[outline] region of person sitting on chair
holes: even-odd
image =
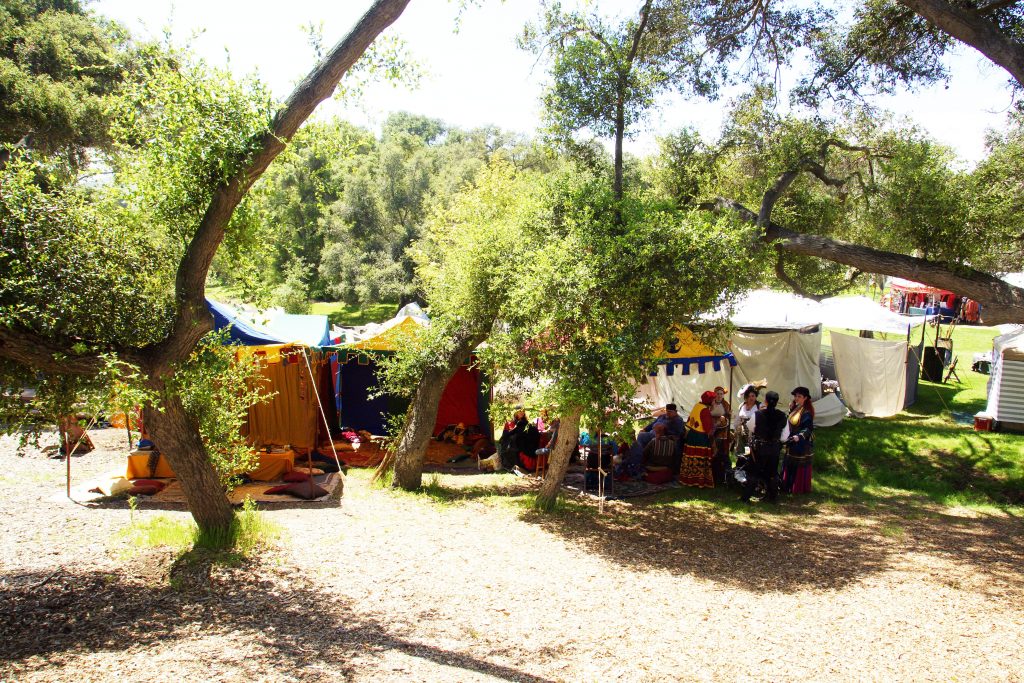
[[[673,470],[676,462],[677,440],[667,435],[667,426],[663,423],[658,423],[653,426],[654,439],[649,441],[643,452],[643,465],[646,471],[645,480],[654,484],[666,483],[675,477]]]

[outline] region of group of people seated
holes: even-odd
[[[788,415],[777,407],[780,399],[778,392],[767,391],[762,404],[758,387],[748,384],[739,392],[742,401],[735,411],[727,400],[724,387],[704,392],[684,420],[672,402],[655,413],[655,419],[641,430],[632,444],[618,443],[599,432],[595,438],[585,434],[578,445],[588,454],[588,467],[612,471],[617,480],[642,480],[656,485],[676,481],[684,485],[709,488],[727,484],[732,478],[744,485],[742,500],[749,501],[756,492],[763,498],[774,501],[780,491],[795,494],[811,492],[814,409],[808,387],[792,389]],[[512,420],[506,424],[498,446],[502,468],[542,472],[558,435],[559,420],[548,418],[546,411],[533,421],[528,420],[524,407],[517,406]]]

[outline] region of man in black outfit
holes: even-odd
[[[782,445],[781,436],[786,424],[788,416],[776,407],[779,400],[779,393],[770,390],[766,395],[764,407],[756,412],[748,424],[751,437],[751,455],[753,459],[753,471],[749,471],[741,500],[748,503],[759,481],[764,483],[768,501],[775,501],[778,493],[778,477],[779,459]]]

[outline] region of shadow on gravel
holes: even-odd
[[[196,558],[176,563],[169,579],[156,587],[112,573],[80,572],[63,568],[49,574],[13,572],[0,576],[0,670],[20,671],[49,666],[47,660],[59,654],[98,651],[121,651],[131,648],[171,648],[176,640],[195,640],[197,636],[238,636],[260,649],[237,650],[237,642],[227,644],[223,660],[200,664],[214,668],[230,666],[236,679],[266,680],[267,674],[303,680],[340,680],[356,673],[356,659],[379,658],[394,652],[502,680],[544,683],[546,679],[475,656],[401,638],[389,631],[387,624],[358,616],[340,601],[313,590],[262,578],[272,571],[253,564],[210,573],[210,564]],[[366,663],[358,664],[365,674]]]
[[[795,592],[807,589],[838,589],[890,568],[902,553],[915,552],[943,556],[993,580],[990,591],[998,594],[1004,587],[1024,587],[1019,568],[1024,552],[1024,524],[1013,518],[955,518],[939,515],[906,521],[896,516],[851,513],[829,514],[800,508],[776,510],[745,519],[717,514],[709,509],[638,505],[601,515],[574,507],[553,516],[528,511],[522,518],[550,533],[631,570],[658,570],[680,575],[691,575],[746,590]]]

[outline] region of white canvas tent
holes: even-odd
[[[1016,429],[1024,429],[1024,328],[1019,328],[994,338],[993,346],[991,372],[988,383],[988,399],[986,413],[997,421]]]
[[[877,417],[888,417],[896,414],[916,400],[921,350],[921,343],[913,344],[914,328],[921,326],[935,316],[907,316],[892,312],[866,297],[835,297],[821,302],[822,323],[831,327],[897,335],[900,339],[889,341],[863,338],[831,332],[831,346],[838,380],[848,407],[855,413]]]

